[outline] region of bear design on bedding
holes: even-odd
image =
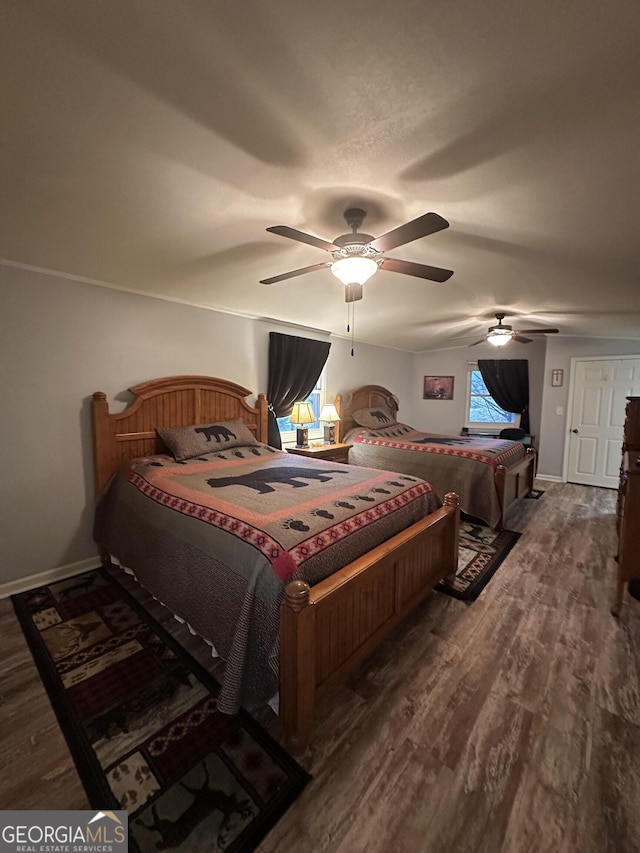
[[[224,713],[235,713],[241,703],[250,709],[267,700],[277,690],[277,643],[280,607],[286,582],[299,579],[314,585],[434,511],[442,504],[431,485],[415,476],[303,458],[261,445],[240,456],[212,453],[179,463],[167,456],[147,457],[127,464],[106,491],[97,508],[94,534],[97,542],[123,566],[128,567],[151,593],[187,622],[194,631],[212,642],[227,664],[217,707]]]

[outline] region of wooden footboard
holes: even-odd
[[[308,745],[317,704],[366,658],[394,626],[431,592],[437,581],[455,575],[458,555],[459,511],[457,495],[448,493],[442,508],[313,587],[301,581],[295,581],[287,585],[281,612],[280,635],[280,713],[288,748],[294,753],[301,753]]]
[[[505,520],[508,513],[518,502],[532,491],[534,482],[536,461],[536,454],[534,448],[528,447],[525,457],[508,467],[498,466],[495,475],[495,482],[501,509],[501,526],[505,526]]]

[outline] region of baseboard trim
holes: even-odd
[[[560,476],[552,475],[547,475],[536,473],[535,478],[537,480],[552,482],[563,483],[566,481]]]
[[[97,553],[95,557],[87,559],[9,582],[0,585],[0,599],[8,598],[12,595],[20,593],[79,574],[85,571],[99,566],[101,562]]]

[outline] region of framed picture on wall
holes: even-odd
[[[444,400],[453,400],[454,376],[424,376],[423,393],[423,399]]]

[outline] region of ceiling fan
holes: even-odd
[[[320,248],[331,254],[333,260],[321,262],[259,281],[263,284],[268,285],[320,269],[330,268],[332,273],[345,285],[345,301],[349,303],[362,299],[364,283],[380,268],[392,272],[400,273],[439,282],[445,282],[453,275],[453,271],[445,269],[383,256],[385,252],[425,236],[435,233],[448,227],[448,221],[434,212],[427,213],[377,238],[358,231],[367,214],[361,208],[348,208],[344,214],[345,221],[353,232],[336,237],[333,243],[284,225],[268,227],[267,231]]]
[[[501,322],[507,316],[503,313],[496,313],[497,325],[489,327],[487,335],[481,339],[468,346],[474,346],[486,341],[497,347],[502,347],[512,340],[522,343],[529,343],[533,340],[525,335],[558,333],[559,329],[540,329],[514,330],[512,326]]]

